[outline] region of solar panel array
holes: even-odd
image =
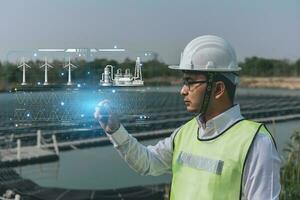
[[[58,142],[79,140],[98,137],[104,134],[93,117],[93,113],[98,101],[105,99],[110,100],[114,111],[119,114],[121,121],[130,133],[141,133],[147,131],[175,128],[179,126],[194,116],[193,114],[187,112],[181,96],[176,90],[171,92],[156,90],[122,90],[108,89],[110,90],[90,91],[59,91],[37,92],[19,92],[6,94],[2,94],[0,120],[1,120],[0,131],[0,140],[3,148],[8,147],[8,144],[15,145],[15,142],[10,143],[10,141],[22,140],[22,145],[34,145],[36,142],[36,134],[37,130],[41,130],[44,138],[50,140],[53,133],[57,136]],[[262,95],[238,95],[235,102],[241,105],[242,113],[246,118],[260,120],[267,120],[280,118],[284,119],[285,116],[300,115],[300,96]]]

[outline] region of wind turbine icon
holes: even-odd
[[[69,59],[68,64],[63,67],[63,68],[67,68],[68,70],[68,80],[67,85],[72,85],[71,76],[71,72],[73,68],[77,68],[77,66],[73,65],[70,61],[70,56]]]
[[[23,72],[23,79],[21,85],[27,85],[26,80],[26,68],[31,68],[27,63],[26,65],[25,58],[22,58],[21,65],[20,65],[16,68],[21,68],[21,69]]]
[[[40,67],[40,68],[44,68],[45,74],[45,78],[43,86],[44,85],[48,85],[48,74],[47,73],[49,68],[53,68],[53,66],[49,64],[46,57],[45,58],[45,63],[41,66]]]

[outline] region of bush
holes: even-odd
[[[282,200],[293,200],[300,199],[300,130],[296,130],[294,134],[291,137],[291,142],[286,149],[283,150],[287,153],[287,158],[281,170],[281,186],[282,188],[280,198]]]

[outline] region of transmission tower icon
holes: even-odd
[[[43,86],[44,85],[48,85],[48,74],[47,73],[49,68],[53,68],[53,66],[49,64],[46,57],[45,58],[45,63],[41,66],[40,67],[40,68],[44,68],[45,74],[45,78]]]
[[[70,56],[69,59],[68,64],[63,67],[64,68],[68,69],[68,80],[67,85],[72,85],[71,77],[71,73],[72,69],[77,68],[77,66],[73,65],[70,61]]]
[[[23,72],[23,77],[21,85],[27,85],[26,80],[26,68],[31,68],[27,63],[26,65],[25,58],[22,58],[21,65],[20,65],[16,68],[21,68],[21,69]]]

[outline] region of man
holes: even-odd
[[[96,109],[95,116],[99,121],[101,126],[106,132],[109,138],[121,155],[134,170],[143,175],[158,175],[172,171],[171,199],[182,200],[194,200],[199,199],[203,200],[220,199],[232,200],[236,199],[261,200],[279,199],[280,183],[279,177],[280,161],[272,136],[262,124],[246,120],[241,116],[239,105],[233,105],[236,86],[238,82],[238,77],[236,73],[239,69],[234,50],[228,42],[217,36],[208,35],[199,37],[191,41],[184,49],[179,66],[170,66],[170,68],[183,71],[183,85],[180,93],[184,98],[184,102],[188,111],[198,115],[174,131],[171,136],[159,142],[154,146],[144,146],[126,132],[124,127],[119,123],[118,119],[109,107],[109,102],[105,101],[99,104],[106,109]]]

